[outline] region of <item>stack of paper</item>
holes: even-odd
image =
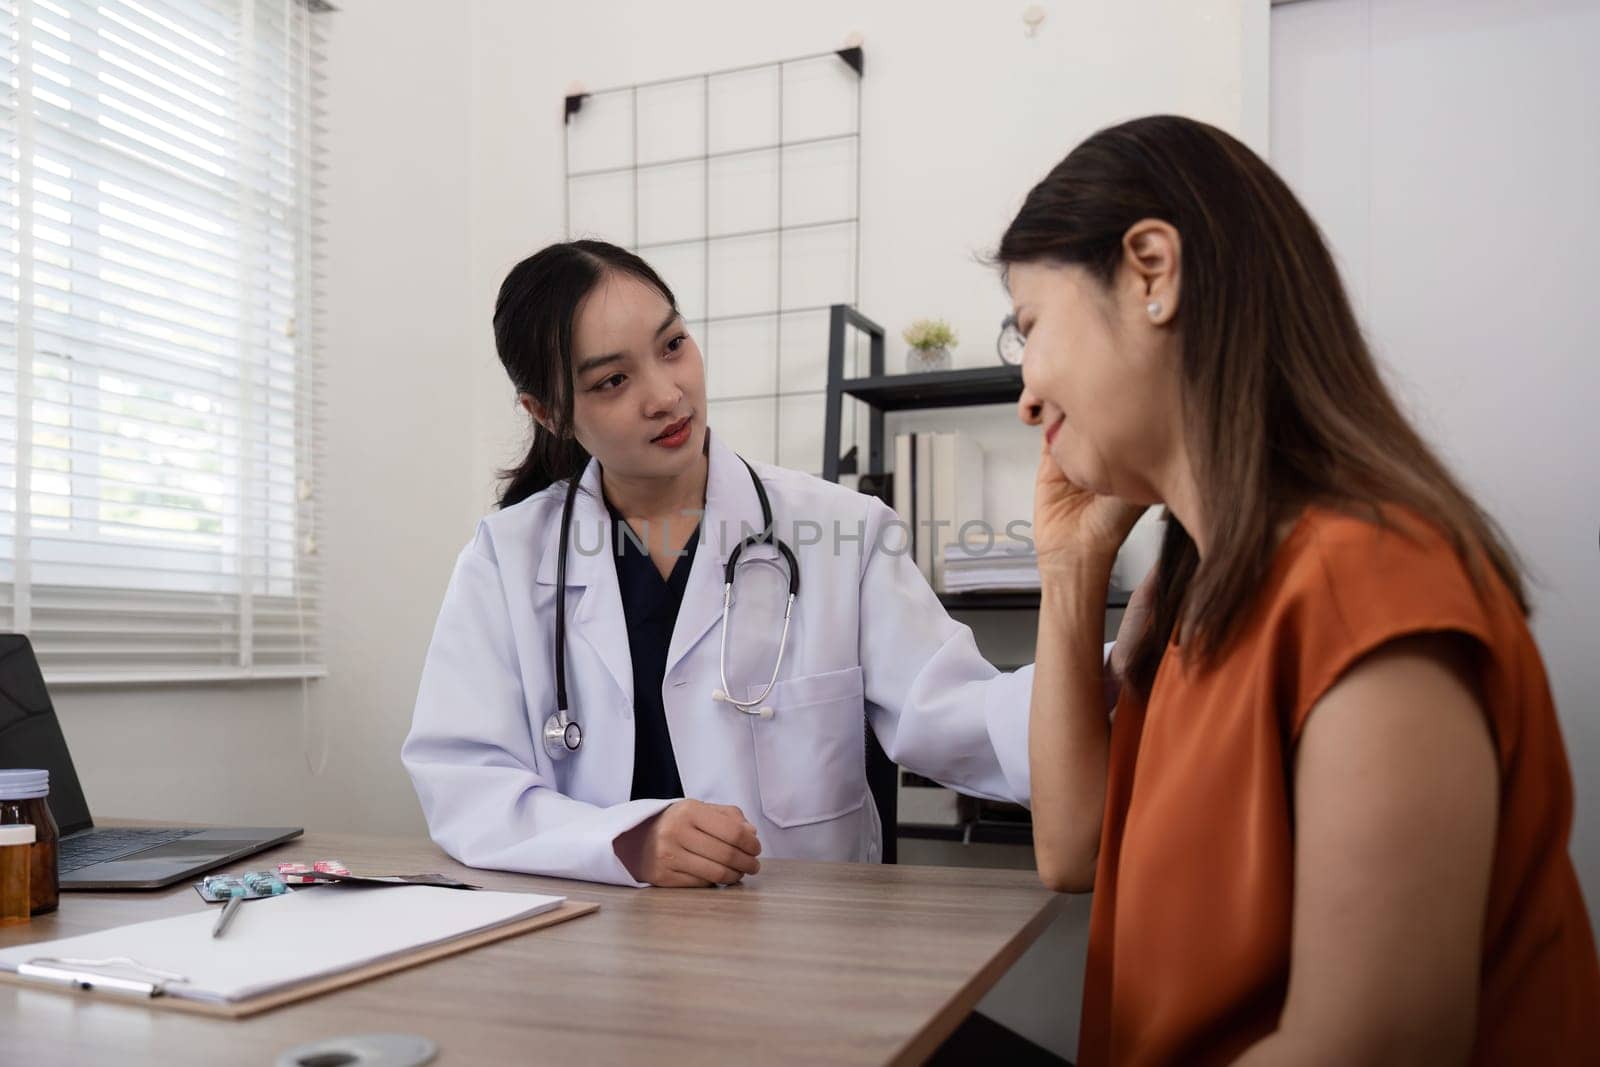
[[[943,587],[946,592],[985,591],[1018,591],[1037,590],[1040,586],[1036,552],[1032,542],[1010,539],[1001,535],[991,544],[986,541],[948,544],[943,550]]]

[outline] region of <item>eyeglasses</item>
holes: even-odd
[[[1012,314],[1006,316],[1002,323],[996,343],[997,354],[1002,363],[1009,365],[1018,365],[1022,363],[1025,339],[1017,324],[1016,316]]]

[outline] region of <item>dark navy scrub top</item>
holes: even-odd
[[[663,703],[662,692],[667,655],[700,534],[698,526],[687,542],[670,575],[664,580],[649,555],[628,536],[626,521],[607,499],[606,504],[612,519],[616,565],[632,667],[634,699],[635,753],[631,799],[676,799],[684,796]]]

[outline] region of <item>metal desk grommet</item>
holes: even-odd
[[[276,1067],[421,1067],[434,1059],[438,1052],[437,1043],[416,1035],[393,1033],[378,1033],[363,1035],[331,1038],[294,1047],[283,1052],[276,1061]]]

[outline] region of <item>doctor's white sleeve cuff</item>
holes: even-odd
[[[593,834],[597,850],[592,859],[594,874],[590,879],[635,888],[642,888],[649,884],[636,880],[617,855],[615,844],[619,837],[658,815],[674,803],[676,799],[643,799],[626,802],[603,809],[598,826],[584,828]]]
[[[605,879],[616,884],[641,889],[649,884],[636,880],[616,853],[616,840],[621,836],[660,814],[675,803],[677,799],[647,799],[632,801],[616,805],[606,811],[612,824],[607,830],[604,844],[605,857],[596,857],[597,864],[609,863],[614,879]]]
[[[985,687],[985,713],[987,733],[1012,801],[1031,807],[1031,777],[1028,746],[1030,706],[1034,667],[1030,664],[1016,671],[993,678]]]
[[[635,879],[615,852],[616,839],[676,802],[671,799],[648,799],[625,802],[606,807],[587,805],[562,796],[550,796],[548,807],[562,810],[546,810],[543,825],[529,836],[507,841],[504,831],[494,835],[502,840],[462,840],[459,826],[432,834],[437,844],[468,866],[642,888],[646,884]]]

